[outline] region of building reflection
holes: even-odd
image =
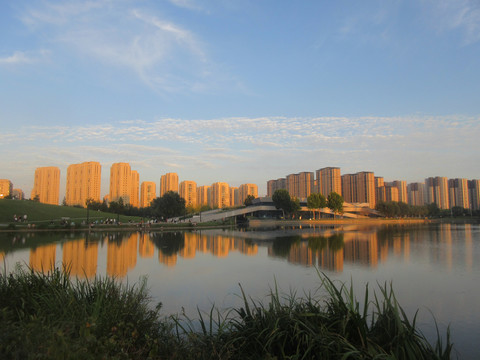
[[[94,242],[89,242],[85,239],[69,241],[63,244],[63,264],[64,268],[69,269],[71,275],[73,276],[90,278],[95,276],[97,269],[98,243]]]
[[[45,245],[30,249],[30,257],[29,264],[30,268],[36,271],[42,272],[46,272],[50,270],[54,269],[55,265],[56,257],[56,244],[48,244],[50,245]]]
[[[429,227],[423,226],[386,226],[379,228],[364,228],[344,226],[340,228],[328,228],[282,229],[282,237],[274,237],[281,232],[267,230],[260,232],[230,232],[221,230],[186,232],[121,233],[99,234],[93,241],[86,238],[79,238],[66,241],[62,244],[62,265],[69,269],[72,276],[85,277],[93,277],[105,260],[98,259],[100,250],[106,242],[106,271],[108,275],[122,278],[137,265],[137,256],[147,259],[154,258],[157,250],[158,262],[167,267],[175,267],[181,258],[185,261],[195,259],[199,254],[223,258],[230,256],[234,252],[249,256],[258,255],[260,245],[267,249],[267,256],[284,258],[290,263],[303,266],[313,266],[330,271],[341,272],[347,264],[375,268],[392,258],[408,263],[419,259],[442,264],[445,268],[450,270],[460,265],[470,272],[475,264],[473,249],[476,229],[473,225],[440,224]],[[32,269],[38,271],[47,271],[55,267],[57,243],[31,248],[29,264]],[[25,245],[25,241],[11,241],[15,244]],[[0,261],[5,257],[5,253],[0,251]]]
[[[114,237],[108,239],[107,252],[107,274],[110,276],[125,277],[128,271],[129,270],[135,267],[137,259],[137,243],[141,233],[135,233],[130,235],[126,240],[120,238],[119,241]]]
[[[141,235],[140,233],[139,250],[139,255],[143,258],[152,258],[154,255],[154,249],[155,247],[153,242],[150,237],[148,233],[142,233]]]

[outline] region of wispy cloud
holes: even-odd
[[[434,25],[439,31],[459,29],[463,34],[463,44],[468,45],[480,41],[480,3],[476,0],[426,0],[422,1],[427,5],[428,14],[434,23]]]
[[[0,65],[9,65],[26,64],[30,64],[46,60],[49,55],[49,51],[45,50],[38,51],[30,51],[26,52],[20,51],[15,51],[13,54],[2,57],[0,57]]]
[[[32,29],[32,31],[46,33],[51,46],[63,46],[104,65],[128,68],[138,75],[143,82],[157,92],[197,91],[206,87],[201,85],[207,76],[211,76],[211,66],[203,44],[196,35],[182,26],[164,18],[158,9],[143,10],[140,3],[134,3],[127,1],[117,1],[102,0],[96,1],[61,2],[45,1],[33,4],[27,8],[21,16],[23,23]]]

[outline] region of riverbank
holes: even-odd
[[[326,295],[321,298],[300,299],[271,291],[269,304],[254,302],[242,291],[244,305],[230,310],[223,315],[213,307],[208,314],[199,314],[199,319],[192,320],[180,315],[168,317],[161,316],[161,304],[151,304],[145,281],[133,288],[123,285],[110,278],[87,280],[71,280],[68,273],[57,269],[45,274],[20,269],[10,275],[3,274],[0,279],[0,357],[4,359],[74,358],[91,359],[103,358],[124,359],[244,359],[329,358],[367,359],[376,358],[403,359],[449,359],[452,351],[449,334],[438,335],[437,344],[430,344],[405,314],[396,300],[391,287],[379,287],[377,295],[362,299],[366,306],[360,307],[350,287],[335,283],[319,273],[319,281]]]
[[[265,227],[278,226],[313,225],[374,225],[397,224],[422,224],[435,222],[431,219],[373,219],[360,219],[328,219],[306,220],[288,220],[266,219],[249,219],[249,227]]]

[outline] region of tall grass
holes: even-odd
[[[161,304],[153,308],[144,280],[135,286],[123,285],[110,278],[77,281],[70,278],[68,271],[56,269],[44,274],[19,268],[13,273],[0,276],[0,358],[5,359],[77,359],[289,359],[449,359],[453,350],[448,331],[444,340],[438,332],[438,343],[431,345],[416,326],[415,317],[411,321],[397,302],[391,286],[383,285],[371,298],[367,287],[362,303],[356,300],[351,285],[337,284],[320,273],[320,282],[327,295],[297,297],[295,293],[281,296],[277,288],[272,289],[267,303],[251,300],[240,287],[243,305],[223,313],[213,306],[208,313],[198,312],[198,319],[190,319],[184,314],[168,317],[160,316]]]

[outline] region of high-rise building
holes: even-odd
[[[0,199],[13,195],[13,186],[11,181],[7,179],[0,179]]]
[[[151,203],[156,197],[156,183],[154,182],[149,181],[145,181],[141,183],[141,196],[140,207],[149,207]]]
[[[89,199],[100,202],[101,169],[100,163],[91,161],[93,162],[86,162],[79,164],[73,164],[67,167],[67,180],[65,201],[67,205],[72,206],[76,205],[79,206],[86,207],[86,201]]]
[[[239,188],[237,187],[230,187],[230,202],[231,206],[238,206],[240,205],[239,192]]]
[[[470,208],[473,210],[480,210],[480,180],[472,180],[468,181],[468,188],[469,198]]]
[[[448,181],[446,177],[430,177],[425,179],[425,190],[426,204],[434,203],[441,209],[448,209],[449,207]]]
[[[201,206],[208,205],[210,204],[209,198],[210,186],[202,185],[204,186],[197,187],[197,205]]]
[[[335,192],[342,195],[341,180],[341,175],[340,168],[336,167],[327,167],[317,170],[316,171],[316,191],[326,197],[332,192]]]
[[[213,208],[224,208],[230,206],[230,194],[229,185],[224,182],[217,182],[211,185],[211,195],[209,205]]]
[[[314,172],[302,172],[297,174],[291,174],[286,177],[286,183],[287,189],[291,197],[295,197],[301,199],[305,199],[312,193],[314,185]]]
[[[407,186],[406,181],[394,180],[396,181],[386,183],[385,186],[396,187],[398,190],[398,201],[401,202],[407,203],[408,201],[407,190]]]
[[[466,209],[470,208],[469,200],[468,187],[468,183],[467,179],[456,178],[456,179],[448,179],[449,195],[449,207],[452,208],[456,206]]]
[[[269,180],[267,183],[267,195],[268,197],[272,197],[276,190],[283,189],[287,189],[286,180],[286,178],[280,178],[276,180]]]
[[[179,179],[177,174],[175,173],[168,173],[166,174],[161,176],[160,185],[160,197],[164,195],[167,191],[179,192]]]
[[[368,203],[370,208],[375,208],[376,201],[375,198],[375,177],[373,172],[361,172],[354,174],[347,174],[342,176],[342,189],[343,197],[345,202],[356,203]]]
[[[31,194],[31,199],[35,199],[38,195],[39,202],[43,203],[57,205],[59,204],[60,171],[59,167],[40,167],[35,170],[34,185]]]
[[[383,201],[384,203],[386,200],[386,195],[384,178],[382,177],[375,176],[374,179],[375,185],[375,189],[376,203]]]
[[[411,183],[407,185],[408,203],[410,205],[417,206],[421,206],[425,205],[425,187],[424,183]]]
[[[139,179],[139,174],[135,171],[131,171],[130,165],[127,163],[115,163],[111,165],[110,174],[110,192],[108,198],[109,202],[117,202],[121,197],[124,204],[130,204],[133,206],[138,206],[138,193],[139,187],[138,183]]]
[[[255,184],[241,184],[238,190],[239,196],[238,201],[240,205],[243,205],[246,198],[250,195],[254,196],[254,198],[258,198],[258,186]]]
[[[179,194],[184,200],[185,198],[186,206],[196,206],[197,202],[197,186],[196,182],[192,181],[183,181],[180,183],[179,190]]]
[[[398,202],[399,202],[399,192],[397,187],[393,186],[385,186],[383,187],[385,190],[385,197],[387,202],[393,202],[391,201]]]
[[[140,187],[139,178],[139,174],[137,171],[133,170],[131,172],[131,177],[130,198],[130,204],[134,207],[139,207],[139,193]]]

